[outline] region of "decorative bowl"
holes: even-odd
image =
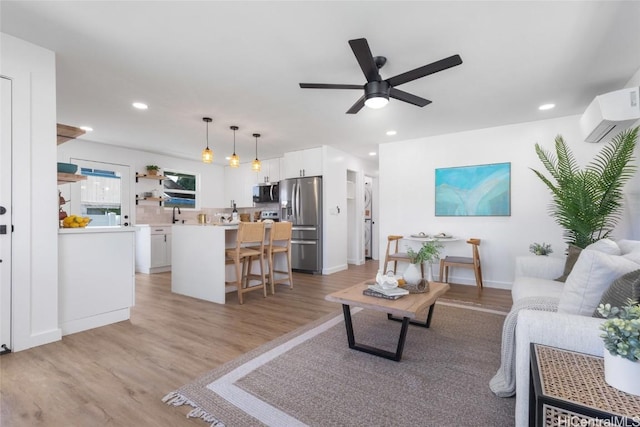
[[[58,162],[57,165],[57,171],[61,173],[75,174],[78,168],[79,167],[75,164]]]

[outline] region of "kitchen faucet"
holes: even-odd
[[[178,206],[174,206],[172,210],[172,223],[174,224],[180,220],[176,219],[175,212],[177,207],[178,213],[179,214],[181,214],[180,208]]]

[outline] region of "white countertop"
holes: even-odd
[[[99,233],[110,233],[131,232],[135,232],[135,227],[113,227],[105,226],[103,227],[99,226],[97,227],[73,228],[59,228],[59,234],[76,234]]]

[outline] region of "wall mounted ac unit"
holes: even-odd
[[[639,96],[640,88],[636,87],[632,88],[627,88],[597,96],[595,98],[588,107],[581,118],[580,123],[586,142],[593,142],[595,143],[608,140],[629,127],[640,119],[640,107]]]

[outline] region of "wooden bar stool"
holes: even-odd
[[[236,278],[235,282],[226,282],[226,284],[235,284],[237,288],[239,304],[243,304],[243,294],[250,291],[262,289],[264,298],[267,296],[266,284],[264,268],[264,250],[265,228],[264,223],[258,223],[240,222],[237,231],[236,247],[225,251],[227,262],[235,264],[235,270]],[[260,265],[260,275],[252,274],[250,270],[250,259],[253,257],[259,257]],[[251,279],[258,279],[262,283],[259,285],[249,286]]]
[[[479,293],[483,288],[482,272],[478,248],[482,239],[471,238],[466,242],[472,245],[472,257],[447,256],[443,259],[440,260],[440,271],[439,280],[448,284],[449,268],[452,267],[457,267],[473,269],[475,275],[476,283]]]
[[[388,239],[386,251],[384,269],[385,274],[388,270],[388,264],[392,262],[394,266],[393,268],[394,276],[397,272],[397,266],[398,262],[402,262],[411,263],[407,254],[403,252],[399,252],[398,245],[403,236],[399,235],[389,235],[387,239]],[[424,278],[424,266],[425,265],[421,264],[421,268],[422,278]],[[394,244],[394,252],[390,252],[392,247]]]
[[[271,289],[271,293],[275,294],[275,284],[280,283],[288,283],[290,289],[293,289],[293,278],[291,266],[291,248],[292,226],[292,222],[274,222],[270,229],[269,244],[264,248],[268,261],[269,268],[267,274]],[[287,270],[276,270],[274,262],[275,256],[279,254],[283,254],[287,265]],[[285,277],[276,278],[276,274],[285,275]]]

